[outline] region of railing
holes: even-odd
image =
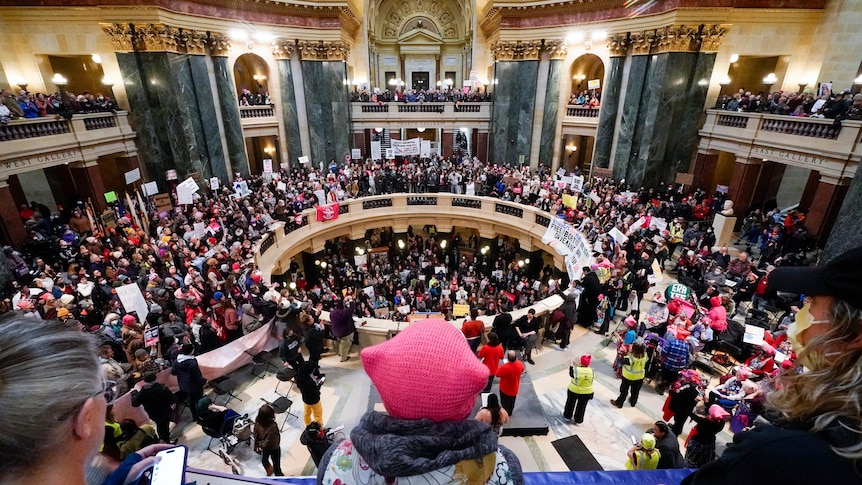
[[[462,112],[479,113],[481,110],[481,105],[477,103],[466,103],[463,102],[455,104],[455,112]]]
[[[102,113],[104,114],[88,115],[93,117],[87,117],[83,119],[86,130],[95,130],[116,127],[116,118],[110,113]]]
[[[24,119],[12,121],[4,125],[0,125],[0,141],[18,140],[71,133],[71,124],[69,120],[64,119],[57,117],[41,117],[43,118]]]
[[[720,126],[724,126],[740,128],[746,128],[748,120],[748,117],[743,116],[731,115],[727,115],[723,114],[718,116],[717,124]]]
[[[437,197],[429,196],[412,196],[407,198],[407,206],[437,206]]]
[[[761,127],[762,131],[781,133],[807,137],[833,139],[837,139],[841,130],[841,125],[833,123],[829,124],[813,123],[801,120],[795,117],[787,117],[780,119],[764,119]]]
[[[240,106],[240,117],[243,119],[252,118],[256,118],[275,117],[273,106]]]
[[[259,250],[262,255],[275,243],[275,237],[274,233],[268,232],[263,238],[260,243]]]
[[[441,104],[398,104],[397,107],[399,113],[444,113],[444,106]]]
[[[362,105],[361,108],[363,113],[385,113],[389,112],[389,104],[382,104]]]
[[[384,103],[372,103],[350,102],[351,120],[354,124],[354,130],[358,127],[369,129],[380,126],[385,126],[390,129],[411,128],[424,125],[416,123],[428,122],[447,129],[450,125],[459,128],[464,126],[485,130],[490,128],[492,102],[439,102],[405,103],[396,102]]]
[[[598,118],[600,113],[600,108],[585,108],[573,105],[569,105],[566,109],[566,116],[577,117],[594,118]]]

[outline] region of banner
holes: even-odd
[[[579,279],[582,275],[581,267],[589,266],[593,261],[589,244],[585,237],[577,230],[558,217],[553,217],[545,234],[542,238],[542,242],[549,245],[559,254],[565,257],[565,261],[570,280],[574,280]]]
[[[273,171],[273,163],[272,159],[268,158],[262,160],[263,166],[263,172],[266,173],[272,173]]]
[[[382,158],[381,145],[381,141],[371,141],[371,156],[372,160],[381,160]]]
[[[394,156],[403,156],[420,155],[421,151],[421,138],[415,138],[408,140],[390,140]]]
[[[339,202],[329,204],[325,205],[319,205],[315,207],[316,211],[316,217],[317,221],[328,221],[337,219],[339,214]]]
[[[430,158],[431,154],[431,142],[428,140],[421,140],[420,145],[420,158]]]

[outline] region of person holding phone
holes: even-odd
[[[0,482],[6,485],[31,484],[86,485],[87,468],[104,440],[104,423],[108,401],[114,399],[106,382],[102,377],[98,355],[98,341],[91,335],[50,322],[39,322],[14,316],[0,321],[0,423],[4,431],[0,436]],[[157,443],[129,455],[104,483],[108,485],[119,485],[136,483],[145,470],[153,466],[157,452],[172,446]],[[42,411],[34,412],[34,403],[38,403]]]

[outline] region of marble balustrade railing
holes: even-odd
[[[56,115],[34,118],[13,120],[5,124],[0,125],[0,141],[10,141],[66,134],[74,135],[79,132],[113,128],[118,127],[118,117],[124,117],[128,114],[124,112],[113,113],[109,112],[99,113],[76,114],[69,120]]]
[[[249,118],[274,117],[275,115],[273,106],[268,106],[265,105],[261,106],[239,106],[240,117],[244,119]]]
[[[580,106],[572,105],[568,105],[566,109],[566,116],[577,117],[594,118],[598,118],[601,110],[600,107],[590,108],[584,108]]]
[[[490,120],[492,102],[464,102],[458,103],[450,102],[400,103],[396,102],[384,103],[371,103],[351,102],[351,120],[356,121],[382,121],[415,120],[432,115],[442,115],[443,119],[475,121],[486,121]],[[435,121],[439,121],[435,116]]]

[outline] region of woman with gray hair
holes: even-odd
[[[108,387],[100,370],[97,343],[91,335],[72,330],[52,322],[35,322],[14,317],[0,322],[0,424],[3,430],[0,436],[0,484],[85,484],[86,469],[103,440]],[[109,479],[113,483],[134,483],[127,478],[136,478],[153,463],[155,452],[171,445],[154,445],[131,455]]]

